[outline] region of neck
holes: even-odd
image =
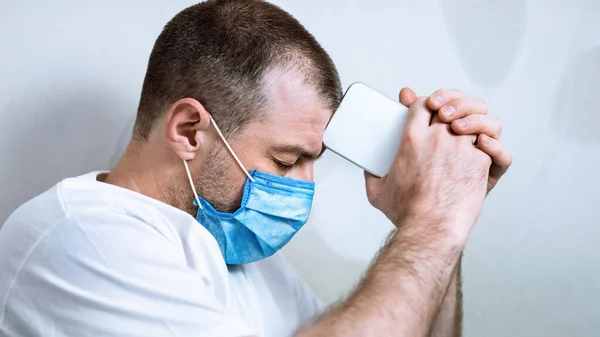
[[[185,173],[182,163],[175,163],[175,160],[163,150],[159,149],[155,149],[149,150],[150,146],[145,142],[132,139],[129,143],[123,155],[112,171],[109,173],[104,182],[137,192],[183,210],[194,215],[191,202],[193,197],[189,187],[185,190],[190,194],[187,199],[188,203],[183,202],[186,196],[182,195],[187,193],[178,193],[177,190],[181,185],[181,179]]]

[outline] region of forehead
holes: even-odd
[[[300,145],[306,148],[310,148],[319,153],[322,146],[323,133],[332,115],[332,111],[324,107],[321,97],[313,85],[306,82],[305,75],[298,69],[277,69],[269,72],[265,78],[265,92],[267,99],[264,116],[259,121],[250,126],[248,131],[253,131],[255,137],[271,144]]]

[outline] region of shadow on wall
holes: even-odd
[[[501,83],[508,75],[520,48],[521,41],[525,33],[526,23],[526,0],[499,0],[491,1],[469,0],[443,0],[443,12],[446,28],[456,50],[462,67],[473,82],[484,87],[493,87]]]
[[[585,143],[600,144],[600,109],[598,102],[600,95],[600,46],[596,46],[585,53],[579,53],[572,57],[565,70],[556,96],[555,111],[552,120],[552,126],[559,136],[569,141]]]
[[[0,182],[0,226],[19,205],[52,186],[63,178],[83,174],[90,171],[110,169],[122,151],[130,135],[132,122],[135,115],[136,103],[125,98],[109,86],[101,83],[55,83],[39,88],[28,90],[27,94],[20,97],[14,97],[2,113],[4,121],[0,127],[0,138],[5,149],[1,151]]]

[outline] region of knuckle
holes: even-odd
[[[443,124],[438,125],[440,126],[436,126],[432,136],[433,140],[433,144],[436,149],[439,149],[445,146],[449,143],[448,140],[449,133],[447,129],[447,125]]]
[[[497,134],[498,138],[502,133],[503,129],[503,124],[500,119],[499,119],[495,117],[494,116],[494,120],[496,124]]]
[[[376,193],[375,189],[372,187],[367,186],[366,191],[367,198],[369,203],[374,207],[378,204],[378,193]]]
[[[483,167],[486,167],[486,170],[490,168],[489,167],[492,163],[492,158],[487,154],[480,151],[478,151],[477,154],[477,160],[479,164]]]
[[[414,100],[414,102],[410,105],[408,113],[412,115],[418,114],[422,109],[426,109],[429,110],[426,103],[427,101],[427,97],[425,97],[421,96]]]
[[[463,106],[468,104],[469,103],[469,99],[465,97],[459,97],[455,99],[450,103],[456,106],[457,108],[459,107],[463,107]]]
[[[513,161],[513,155],[509,152],[507,152],[507,159],[506,161],[507,165],[506,165],[507,167],[512,165]]]
[[[489,174],[489,170],[491,163],[490,161],[489,165],[484,158],[476,158],[478,159],[474,159],[469,170],[468,169],[469,172],[468,177],[475,178],[475,180],[480,180],[485,178]]]
[[[464,94],[460,90],[452,88],[443,88],[437,91],[445,97],[450,97],[459,98],[464,96]]]
[[[451,102],[457,109],[465,110],[466,114],[471,114],[488,115],[488,106],[486,102],[480,99],[461,96],[460,98],[457,98]]]
[[[435,139],[439,140],[443,140],[447,135],[448,134],[447,130],[445,126],[447,126],[444,124],[437,124],[434,131],[434,135]]]
[[[483,114],[487,114],[489,110],[489,106],[487,102],[482,99],[477,99],[479,102],[480,108]]]
[[[455,99],[448,103],[448,105],[453,106],[456,110],[460,116],[467,115],[468,115],[470,102],[468,98],[462,97],[460,97]]]
[[[432,97],[433,95],[437,95],[443,97],[444,97],[444,96],[448,89],[444,88],[440,88],[442,89],[439,89],[432,93]]]
[[[418,106],[426,106],[426,104],[428,97],[426,96],[421,96],[417,98],[413,104],[417,105]]]
[[[403,138],[403,142],[407,143],[409,145],[414,145],[416,142],[418,136],[417,135],[417,131],[414,129],[416,128],[408,128],[405,132]]]
[[[465,96],[463,92],[457,89],[452,89],[451,91],[450,89],[448,94],[452,96],[453,98],[457,100],[461,100],[464,99]]]

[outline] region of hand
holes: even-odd
[[[427,226],[443,226],[436,229],[459,237],[465,240],[480,213],[486,194],[486,188],[491,162],[490,156],[473,146],[474,137],[453,134],[449,126],[438,119],[432,119],[432,111],[428,106],[428,98],[422,97],[414,100],[410,106],[399,150],[388,174],[382,178],[378,178],[365,172],[367,194],[370,204],[382,211],[397,227],[402,223],[415,223]]]
[[[503,145],[498,139],[502,131],[502,123],[496,118],[488,115],[488,107],[486,103],[480,99],[464,97],[464,95],[461,91],[450,89],[442,89],[433,93],[427,100],[427,104],[430,109],[434,111],[438,111],[437,118],[443,122],[450,124],[452,129],[456,134],[463,135],[474,135],[478,136],[477,143],[477,147],[486,153],[492,158],[487,187],[488,193],[492,190],[502,176],[512,164],[512,155]],[[407,88],[403,88],[400,93],[400,102],[404,105],[408,107],[415,101],[417,97],[413,90]]]

